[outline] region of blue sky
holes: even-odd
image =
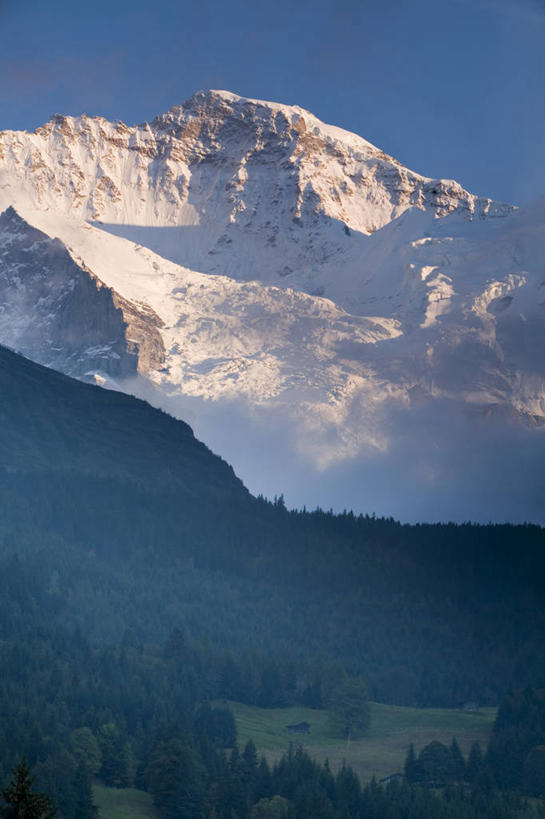
[[[474,192],[523,205],[545,193],[545,0],[269,0],[180,0],[171,3],[164,0],[96,0],[92,4],[71,0],[0,0],[0,128],[35,128],[56,112],[98,114],[132,123],[149,119],[202,88],[224,88],[243,95],[302,105],[324,120],[357,132],[421,173],[457,179]]]

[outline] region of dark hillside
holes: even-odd
[[[246,502],[249,495],[230,467],[195,438],[190,427],[136,398],[76,381],[55,371],[32,362],[0,346],[0,460],[5,470],[28,473],[51,471],[123,478],[153,488],[169,486],[194,497],[206,496],[224,500]]]
[[[366,677],[373,699],[396,704],[454,706],[466,699],[494,705],[509,685],[545,685],[544,532],[536,526],[402,525],[390,519],[287,511],[281,501],[273,504],[251,497],[228,465],[195,439],[189,426],[129,396],[78,382],[0,348],[0,556],[5,570],[16,555],[21,569],[36,579],[43,607],[53,606],[53,620],[79,628],[91,639],[106,642],[128,639],[161,644],[175,626],[223,657],[230,668],[213,694],[260,705],[281,706],[304,694],[308,703],[322,704],[332,680],[341,670]]]

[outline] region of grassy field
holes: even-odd
[[[93,787],[93,796],[95,804],[99,807],[98,819],[159,819],[153,806],[152,797],[146,792],[130,788],[119,789],[107,787],[96,783]]]
[[[455,735],[463,752],[466,756],[473,741],[479,741],[484,749],[488,741],[495,716],[495,708],[484,708],[474,714],[451,709],[417,709],[371,703],[371,727],[364,738],[350,743],[336,737],[330,725],[327,712],[298,707],[283,709],[263,709],[234,702],[229,702],[237,723],[240,747],[250,738],[272,763],[288,749],[290,742],[302,744],[313,757],[320,761],[328,759],[334,771],[345,761],[356,770],[363,782],[368,782],[374,775],[379,779],[402,769],[409,744],[414,743],[417,752],[433,739],[449,744]],[[117,789],[95,784],[93,789],[94,801],[99,806],[99,819],[157,819],[150,794],[134,789]],[[285,728],[288,723],[306,721],[312,726],[310,735],[289,735]]]
[[[350,743],[336,737],[330,726],[327,712],[298,707],[283,709],[266,709],[230,702],[237,724],[240,747],[250,738],[259,750],[271,761],[278,759],[289,746],[290,741],[302,745],[317,760],[324,761],[327,757],[334,771],[345,761],[356,770],[363,782],[368,782],[374,775],[379,779],[403,769],[403,765],[410,742],[414,743],[417,752],[432,740],[437,740],[449,745],[455,735],[463,753],[467,756],[472,742],[479,741],[484,751],[489,738],[495,716],[495,708],[483,708],[476,712],[465,712],[453,709],[419,709],[371,703],[371,727],[364,738]],[[312,726],[310,735],[289,735],[285,728],[287,724],[306,721]]]

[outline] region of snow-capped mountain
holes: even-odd
[[[213,91],[199,94],[150,123],[130,128],[98,118],[56,116],[34,134],[6,132],[0,136],[0,205],[27,204],[98,222],[111,231],[144,245],[161,255],[194,270],[301,289],[329,297],[340,303],[360,301],[362,278],[361,259],[377,251],[368,237],[412,208],[423,209],[437,217],[456,212],[468,218],[504,215],[512,209],[467,193],[456,182],[428,179],[412,172],[361,138],[323,123],[301,108],[243,99],[232,94]]]
[[[336,467],[348,460],[392,454],[412,417],[436,418],[473,416],[482,434],[484,418],[503,419],[510,425],[539,426],[545,418],[544,302],[545,200],[521,211],[468,193],[455,182],[429,179],[411,171],[358,136],[323,123],[298,107],[248,100],[226,92],[202,92],[150,123],[132,127],[98,118],[57,116],[34,133],[0,133],[0,269],[0,340],[32,358],[79,377],[93,377],[145,395],[179,414],[188,414],[197,431],[250,478],[264,465],[256,447],[275,429],[274,457],[283,469],[277,441],[300,454],[306,471]],[[253,434],[225,434],[225,419],[234,413]]]

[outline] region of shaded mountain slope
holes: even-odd
[[[195,438],[190,427],[142,401],[119,392],[106,390],[76,381],[50,369],[40,366],[5,348],[0,348],[0,461],[5,470],[25,473],[53,471],[129,479],[154,489],[165,489],[196,497],[201,495],[245,502],[249,495],[229,466]]]

